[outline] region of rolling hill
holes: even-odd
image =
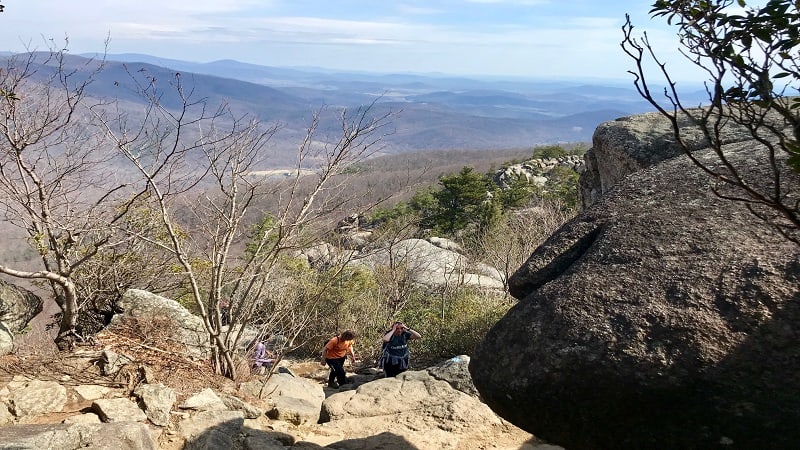
[[[373,111],[377,114],[393,111],[397,114],[392,122],[393,132],[384,139],[384,154],[449,149],[482,150],[505,148],[531,148],[538,145],[569,142],[589,142],[598,123],[651,109],[630,86],[618,84],[601,85],[557,80],[473,79],[432,74],[382,74],[337,72],[314,68],[281,68],[253,65],[230,60],[201,63],[163,59],[145,55],[107,55],[105,67],[89,88],[90,95],[100,98],[119,98],[132,112],[144,106],[144,100],[134,93],[135,84],[155,80],[165,86],[174,81],[178,72],[185,89],[196,99],[205,98],[212,105],[226,102],[237,115],[248,115],[269,123],[282,123],[282,131],[272,140],[277,156],[272,160],[275,166],[285,165],[290,159],[314,112],[324,107],[327,114],[320,130],[333,136],[337,131],[336,115],[343,107],[352,110],[374,102]],[[85,56],[69,55],[65,63],[79,75],[90,73],[98,63]],[[161,101],[175,107],[179,103],[174,91],[166,89]],[[0,62],[11,57],[0,55]]]

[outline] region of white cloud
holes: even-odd
[[[360,70],[404,70],[426,72],[515,74],[568,73],[576,70],[617,73],[627,62],[620,48],[622,22],[625,8],[638,8],[636,19],[649,28],[660,23],[647,18],[645,5],[603,3],[602,7],[588,9],[570,4],[543,0],[491,0],[367,2],[346,1],[341,4],[322,0],[307,0],[299,4],[290,0],[177,1],[151,0],[128,1],[111,0],[98,7],[95,1],[72,1],[69,8],[63,8],[63,0],[36,0],[8,6],[1,19],[0,42],[13,43],[30,39],[69,36],[71,50],[77,53],[99,51],[108,32],[111,36],[110,53],[137,52],[197,61],[231,58],[262,64],[283,65],[311,65],[344,64]],[[673,51],[677,46],[664,27],[647,31],[656,48]],[[479,15],[483,11],[492,12],[490,20]],[[525,8],[540,5],[548,8]]]

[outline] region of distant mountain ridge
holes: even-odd
[[[91,96],[119,97],[133,105],[142,100],[131,94],[129,73],[145,73],[157,79],[168,80],[180,71],[183,83],[191,86],[197,97],[207,98],[212,104],[226,101],[237,114],[249,114],[267,122],[284,124],[284,130],[273,142],[284,155],[275,159],[276,167],[288,161],[312,114],[325,105],[331,112],[342,108],[355,109],[375,102],[374,111],[379,114],[391,110],[399,113],[392,123],[395,132],[384,139],[386,153],[448,149],[482,150],[504,148],[529,148],[539,145],[569,142],[589,142],[596,125],[619,117],[651,110],[631,86],[615,85],[604,86],[557,80],[494,80],[436,75],[349,73],[317,69],[276,68],[227,60],[197,63],[137,54],[107,55],[107,66],[91,87]],[[69,55],[69,60],[75,70],[88,70],[86,56]],[[331,123],[326,131],[335,133],[337,124]]]

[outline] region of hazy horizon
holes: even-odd
[[[35,2],[9,2],[0,17],[0,36],[10,52],[45,49],[49,45],[61,46],[68,36],[68,49],[72,54],[101,53],[108,38],[108,54],[140,53],[161,58],[203,63],[227,59],[264,66],[295,68],[314,68],[350,72],[390,73],[491,78],[629,80],[633,64],[619,46],[626,13],[630,14],[637,32],[646,32],[677,80],[701,81],[701,75],[677,53],[676,28],[667,25],[665,19],[649,19],[650,2],[576,0],[568,3],[555,0],[408,0],[393,2],[294,0],[239,0],[224,2],[204,0],[187,3],[141,0],[133,4],[116,0],[105,1],[102,5],[86,0],[75,0],[65,9],[62,1],[42,0]]]

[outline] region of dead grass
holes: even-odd
[[[174,340],[172,330],[176,329],[175,324],[164,318],[159,318],[149,321],[128,318],[105,329],[88,342],[78,344],[70,352],[59,352],[52,343],[52,337],[41,335],[36,339],[30,338],[13,353],[0,357],[0,379],[10,380],[14,375],[24,375],[35,379],[59,381],[63,384],[96,384],[133,390],[147,376],[147,382],[164,384],[173,388],[180,399],[209,387],[219,392],[233,392],[236,386],[233,381],[214,373],[210,361],[191,358],[185,346]],[[100,360],[104,350],[110,350],[133,361],[114,375],[104,375],[100,369]]]

